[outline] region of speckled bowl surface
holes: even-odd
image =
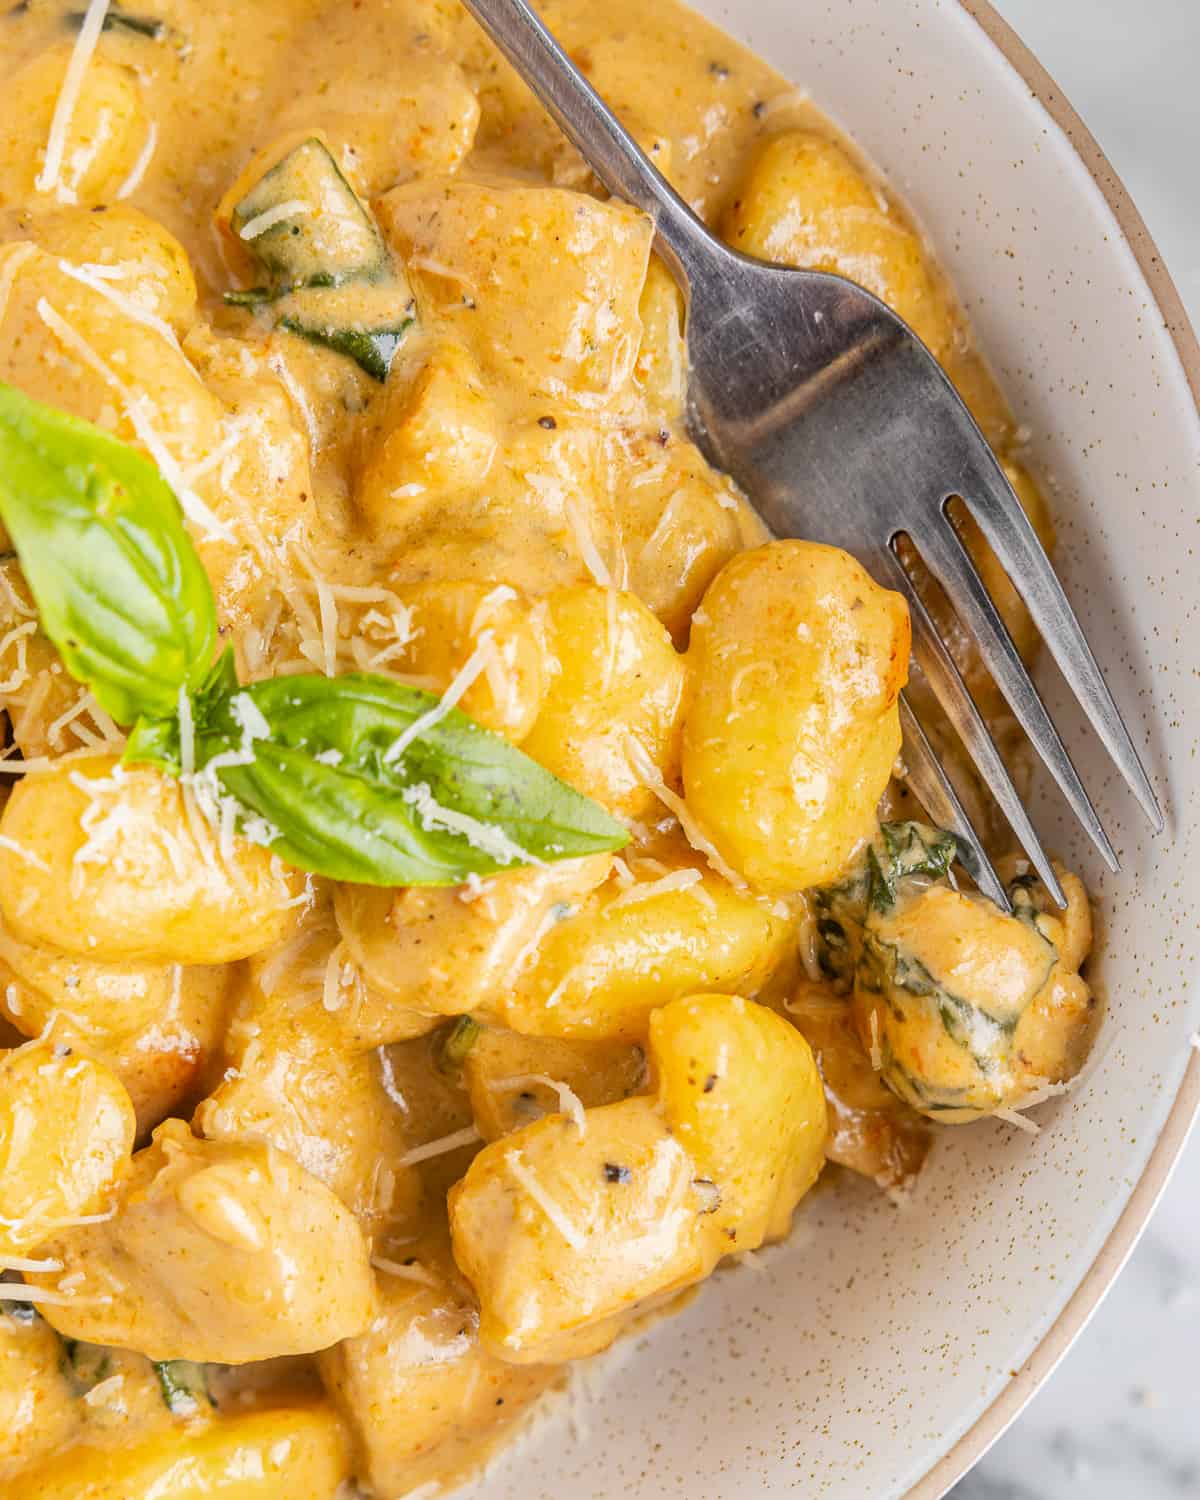
[[[1100,1065],[1074,1094],[1041,1107],[1037,1137],[989,1122],[942,1137],[912,1201],[900,1211],[866,1186],[817,1193],[802,1210],[791,1242],[763,1256],[763,1269],[720,1273],[681,1315],[626,1343],[573,1402],[574,1421],[550,1421],[478,1488],[490,1500],[738,1500],[794,1493],[812,1500],[934,1500],[975,1460],[1060,1357],[1123,1262],[1165,1181],[1200,1099],[1198,948],[1200,889],[1200,419],[1192,386],[1200,381],[1200,352],[1140,220],[1096,147],[1049,80],[984,3],[932,0],[702,0],[698,7],[793,78],[878,161],[924,223],[964,299],[1056,494],[1064,577],[1168,807],[1169,830],[1155,839],[1097,749],[1081,748],[1078,762],[1120,852],[1123,874],[1107,875],[1049,796],[1037,811],[1042,831],[1087,878],[1099,906],[1102,948],[1092,971],[1109,1006]]]

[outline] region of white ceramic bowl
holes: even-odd
[[[962,295],[1021,419],[1031,427],[1038,464],[1056,485],[1063,573],[1169,809],[1168,833],[1153,839],[1100,753],[1082,750],[1079,761],[1123,859],[1122,876],[1107,876],[1048,797],[1038,813],[1044,830],[1087,876],[1102,915],[1102,953],[1094,969],[1109,1006],[1102,1065],[1075,1094],[1041,1108],[1036,1138],[999,1124],[976,1125],[939,1143],[910,1206],[899,1212],[868,1188],[818,1194],[799,1218],[792,1242],[764,1257],[765,1271],[720,1273],[684,1313],[631,1343],[574,1424],[558,1421],[507,1459],[481,1488],[489,1500],[740,1500],[791,1493],[813,1500],[935,1500],[1003,1429],[1069,1345],[1128,1254],[1164,1183],[1200,1100],[1197,962],[1200,891],[1200,653],[1197,603],[1200,352],[1143,225],[1097,147],[1046,75],[982,0],[692,0],[803,87],[880,163],[924,223]]]

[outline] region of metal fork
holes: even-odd
[[[1011,710],[1109,867],[1118,871],[1117,857],[1061,739],[947,510],[954,496],[966,506],[1022,596],[1065,679],[1156,831],[1164,819],[1139,756],[1046,553],[983,436],[938,364],[904,322],[867,291],[838,276],[769,265],[734,252],[716,239],[662,177],[523,0],[463,0],[608,189],[653,217],[659,250],[687,297],[688,425],[706,456],[740,483],[774,532],[835,544],[855,554],[878,579],[903,594],[911,610],[915,661],[1054,900],[1065,907],[1063,892],[996,745],[896,551],[897,538],[906,535],[968,629]],[[932,818],[958,836],[963,865],[980,889],[1007,909],[1006,892],[908,699],[901,703],[908,782]]]

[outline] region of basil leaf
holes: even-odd
[[[599,805],[566,785],[522,752],[457,709],[450,710],[389,758],[397,739],[441,703],[437,696],[371,674],[289,676],[256,683],[196,709],[195,766],[201,771],[211,763],[213,780],[242,807],[242,829],[290,864],[336,880],[381,886],[450,885],[508,868],[617,849],[628,841],[626,830]],[[131,742],[126,759],[155,758],[163,744],[148,730]],[[176,768],[169,746],[164,764]]]
[[[176,776],[182,773],[181,728],[177,712],[169,718],[139,718],[129,736],[123,758],[125,763],[148,763],[156,765]],[[220,699],[238,691],[239,686],[234,649],[229,644],[213,663],[200,685],[190,697],[193,722],[207,722]]]
[[[58,649],[69,672],[89,688],[99,703],[120,724],[130,724],[140,715],[164,718],[176,709],[180,688],[194,689],[208,669],[216,636],[215,608],[210,583],[185,528],[179,503],[154,466],[132,449],[95,426],[32,400],[16,389],[0,383],[0,515],[11,536],[40,615],[42,629]]]

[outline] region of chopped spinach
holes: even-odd
[[[205,1406],[215,1406],[208,1387],[206,1367],[202,1364],[186,1360],[155,1362],[154,1367],[158,1377],[164,1402],[173,1415],[184,1417],[193,1415]]]

